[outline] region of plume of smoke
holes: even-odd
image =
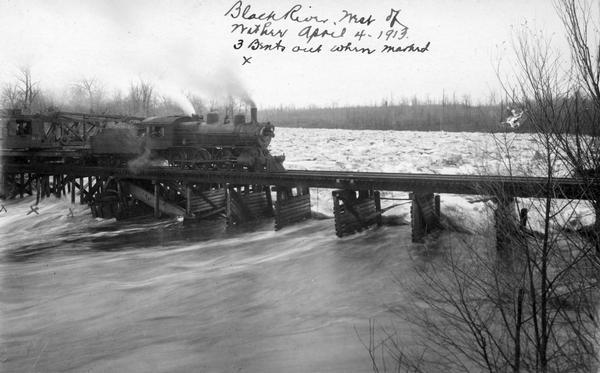
[[[181,108],[183,112],[187,115],[192,115],[196,114],[195,110],[192,104],[188,98],[184,94],[184,93],[173,84],[168,83],[159,81],[156,85],[156,88],[159,94],[161,94],[170,99],[174,103]]]
[[[156,94],[167,97],[179,105],[186,114],[194,114],[193,106],[182,92],[190,92],[200,97],[226,102],[229,95],[253,107],[255,103],[241,78],[240,68],[234,65],[230,53],[219,54],[217,46],[221,44],[203,36],[196,22],[187,22],[190,13],[204,7],[195,0],[184,0],[174,8],[168,3],[159,3],[149,8],[140,0],[124,2],[109,0],[98,2],[80,2],[73,0],[51,5],[41,2],[32,16],[16,24],[13,38],[8,34],[7,41],[24,38],[23,42],[19,42],[19,52],[10,58],[16,66],[27,62],[35,62],[34,77],[45,91],[50,90],[57,104],[67,104],[65,92],[78,77],[96,77],[105,87],[106,91],[116,91],[126,95],[128,88],[127,84],[137,77],[142,76],[154,85]],[[73,33],[68,21],[74,19],[84,20],[77,33]],[[31,26],[48,21],[51,34]],[[169,18],[181,20],[176,27],[164,22],[165,13],[169,13]],[[16,4],[17,9],[25,11],[28,6]],[[63,59],[64,55],[76,56],[76,59]],[[8,74],[7,81],[12,75],[0,70],[0,76]],[[88,44],[92,35],[95,41],[93,45]],[[206,53],[207,49],[218,53]],[[189,48],[192,43],[195,47]]]
[[[219,69],[203,76],[193,70],[188,71],[187,78],[193,87],[214,99],[219,98],[224,101],[229,97],[237,98],[247,105],[255,108],[256,105],[244,83],[240,79],[239,74],[234,71],[222,62]]]

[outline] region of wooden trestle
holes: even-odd
[[[558,179],[550,186],[544,178],[518,178],[448,175],[355,173],[312,171],[290,171],[275,173],[208,172],[159,168],[134,172],[125,168],[109,168],[44,164],[36,165],[4,165],[0,175],[0,198],[12,198],[36,195],[36,203],[53,194],[58,197],[69,197],[74,204],[79,194],[79,203],[88,204],[94,217],[123,219],[144,214],[175,216],[183,216],[186,222],[223,217],[230,226],[265,218],[274,218],[276,230],[311,217],[310,187],[333,188],[333,206],[336,235],[340,237],[383,224],[379,190],[410,191],[412,236],[413,242],[421,242],[428,233],[440,227],[440,199],[438,193],[480,194],[481,186],[492,181],[496,183],[499,196],[512,196],[498,201],[497,224],[505,224],[506,211],[511,210],[513,197],[541,197],[550,191],[560,198],[578,198],[582,182],[572,179]],[[521,226],[527,218],[526,211],[521,213]],[[498,244],[503,245],[502,237],[498,237]],[[507,230],[502,226],[498,226],[498,231]]]

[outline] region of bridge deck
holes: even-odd
[[[136,171],[126,168],[94,167],[57,164],[8,164],[2,166],[2,172],[11,173],[66,174],[78,177],[93,176],[112,176],[124,179],[140,179],[166,181],[175,180],[192,183],[218,183],[316,187],[339,189],[368,190],[403,191],[461,194],[491,194],[491,188],[495,189],[516,197],[541,197],[547,195],[548,189],[557,198],[581,198],[582,180],[563,178],[557,178],[548,183],[548,178],[465,175],[420,174],[328,171],[291,170],[276,173],[260,172],[187,170],[173,168],[157,167],[146,168]],[[596,187],[599,184],[595,181],[589,185]]]

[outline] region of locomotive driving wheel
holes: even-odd
[[[211,163],[207,162],[212,159],[212,158],[209,152],[205,149],[201,148],[201,149],[194,150],[193,155],[192,162],[193,168],[200,169],[207,169],[211,167]]]
[[[218,169],[233,169],[235,166],[235,160],[236,158],[230,149],[223,148],[217,151],[214,159],[218,162],[215,162],[215,167]]]

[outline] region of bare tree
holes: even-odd
[[[154,103],[154,98],[153,93],[154,87],[149,81],[145,81],[140,79],[138,83],[130,83],[129,97],[132,107],[132,114],[137,115],[141,114],[145,116],[150,115],[150,112]]]
[[[9,109],[16,109],[20,107],[21,103],[21,96],[18,88],[16,84],[6,83],[2,89],[1,98],[2,106]]]
[[[17,108],[27,110],[31,110],[40,98],[40,94],[39,83],[33,80],[31,70],[29,66],[25,66],[20,68],[18,73],[15,77],[16,81],[15,83],[9,83],[4,86],[2,90],[2,102],[4,106],[15,109]]]
[[[20,72],[17,78],[18,82],[18,86],[19,93],[21,97],[23,109],[31,109],[34,102],[40,93],[39,82],[34,81],[32,77],[31,68],[27,66],[20,68]]]
[[[74,97],[76,100],[82,96],[85,96],[87,100],[87,110],[91,113],[98,111],[100,104],[104,94],[103,84],[95,78],[83,78],[77,82],[73,85],[73,89]]]
[[[422,265],[417,271],[419,281],[409,284],[413,301],[392,308],[393,312],[414,326],[418,341],[407,347],[392,330],[384,328],[380,333],[380,343],[369,343],[370,356],[380,356],[375,366],[411,371],[500,371],[571,372],[592,371],[597,368],[597,307],[599,261],[596,254],[598,240],[571,229],[584,200],[591,201],[598,217],[598,192],[599,160],[597,133],[598,107],[595,102],[598,91],[598,59],[589,51],[598,49],[588,44],[586,11],[591,3],[563,0],[556,7],[563,21],[574,57],[574,64],[565,63],[553,49],[549,40],[527,32],[518,35],[515,42],[517,68],[513,82],[503,82],[509,101],[525,110],[539,156],[534,167],[521,171],[515,163],[508,137],[500,138],[498,143],[507,175],[523,174],[543,176],[544,183],[533,186],[541,199],[517,200],[501,188],[490,183],[480,193],[495,196],[494,212],[495,227],[474,236],[462,235],[459,240],[449,234],[435,244],[438,257]],[[584,181],[576,197],[566,195],[557,187],[556,177],[574,175]]]

